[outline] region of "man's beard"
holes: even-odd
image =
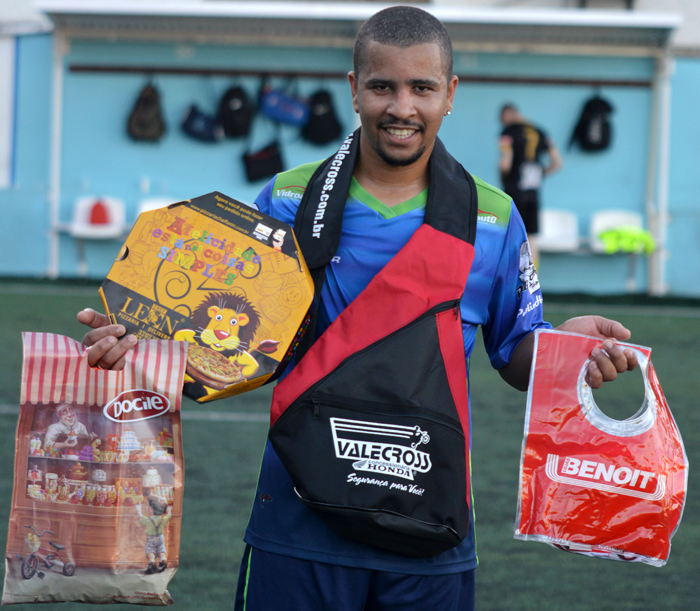
[[[405,158],[398,158],[390,156],[381,146],[378,142],[374,150],[384,162],[391,166],[398,167],[404,167],[409,166],[416,162],[424,153],[426,149],[425,145],[421,146],[412,156]]]
[[[426,149],[426,145],[423,145],[411,156],[407,158],[399,158],[393,157],[383,148],[378,138],[374,146],[375,151],[380,158],[386,163],[391,166],[398,167],[405,167],[413,164],[423,155]],[[409,128],[414,127],[418,128],[418,131],[422,133],[423,131],[420,126],[409,121],[406,121],[404,126]],[[379,131],[387,125],[391,124],[396,125],[396,121],[386,122],[381,122],[378,126]]]

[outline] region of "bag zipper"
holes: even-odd
[[[367,413],[398,415],[402,414],[432,422],[437,421],[463,435],[463,430],[459,421],[441,413],[421,406],[399,406],[384,404],[358,399],[339,398],[331,395],[320,394],[305,401],[313,405],[313,418],[317,420],[320,418],[320,409],[321,405]]]

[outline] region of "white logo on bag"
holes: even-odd
[[[565,457],[559,471],[559,455],[548,454],[546,466],[546,474],[555,482],[569,484],[653,501],[662,499],[666,493],[665,476],[637,469],[600,462],[579,459],[571,457]],[[652,479],[656,479],[656,489],[652,492],[644,492]]]
[[[134,389],[123,392],[103,407],[103,413],[108,419],[117,422],[144,420],[159,416],[168,411],[170,406],[169,400],[166,397],[155,392],[143,389]]]
[[[336,418],[330,418],[336,457],[356,461],[352,464],[354,469],[385,475],[392,475],[412,480],[416,471],[423,473],[428,472],[432,466],[429,453],[417,450],[419,445],[430,442],[430,435],[417,426],[413,427]],[[405,439],[412,443],[406,444],[366,441],[367,436],[387,437]]]

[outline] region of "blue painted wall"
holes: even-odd
[[[50,35],[22,36],[17,41],[16,109],[15,114],[14,185],[8,189],[0,189],[0,212],[3,238],[0,242],[0,274],[28,276],[42,275],[46,268],[48,257],[47,245],[49,168],[51,75],[53,39]]]
[[[676,60],[676,69],[673,79],[672,104],[671,157],[669,195],[669,212],[670,216],[668,245],[669,253],[667,272],[669,284],[675,294],[700,296],[700,171],[700,117],[698,110],[700,95],[700,59],[680,58]]]
[[[157,144],[134,143],[126,134],[126,118],[147,77],[136,75],[68,72],[70,64],[197,66],[346,72],[352,64],[349,49],[294,49],[85,41],[73,41],[65,60],[61,188],[61,222],[70,221],[74,198],[88,194],[116,196],[126,201],[128,219],[133,220],[140,199],[161,195],[175,200],[217,190],[244,201],[252,201],[262,185],[246,182],[240,157],[245,150],[260,148],[276,136],[271,124],[258,118],[251,139],[208,144],[195,141],[182,134],[179,125],[191,102],[213,113],[223,92],[235,82],[242,84],[252,97],[257,93],[258,79],[156,75],[168,129],[166,136]],[[592,211],[613,207],[644,212],[651,90],[647,88],[605,87],[599,92],[615,106],[613,146],[597,155],[567,150],[566,145],[583,103],[595,91],[584,86],[518,85],[464,83],[459,86],[453,114],[446,119],[440,134],[453,154],[473,173],[497,185],[498,110],[504,102],[516,102],[526,116],[543,127],[561,148],[565,169],[547,180],[542,193],[544,206],[575,210],[580,216],[582,234],[587,234]],[[0,204],[11,227],[10,238],[1,244],[0,275],[42,275],[48,266],[46,241],[51,63],[52,44],[49,36],[21,37],[17,119],[16,186],[0,193]],[[687,272],[700,268],[688,254],[697,253],[700,217],[693,200],[700,182],[695,171],[698,127],[694,109],[700,82],[700,60],[679,60],[674,78],[670,243],[672,248],[668,276],[672,294],[700,296],[700,282],[687,282]],[[474,74],[652,80],[653,62],[647,59],[456,53],[455,72],[467,75]],[[546,292],[624,293],[629,261],[624,257],[544,255],[541,264],[541,281]],[[317,147],[304,143],[294,128],[282,128],[279,134],[287,167],[325,157],[335,146]],[[346,81],[303,79],[298,84],[301,94],[309,94],[322,85],[332,89],[340,118],[348,132],[356,125]],[[103,278],[119,248],[118,242],[87,243],[88,275]],[[60,242],[60,274],[66,277],[78,275],[77,249],[73,239],[64,234]],[[639,291],[646,289],[646,266],[643,260],[634,271]],[[30,222],[33,227],[31,249],[18,237]]]

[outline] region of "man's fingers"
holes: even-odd
[[[591,360],[587,374],[586,380],[592,388],[599,388],[603,382],[615,380],[618,374],[635,369],[638,365],[638,361],[635,351],[629,348],[623,349],[611,340],[607,340],[602,343],[602,348],[595,348],[591,353]]]
[[[600,316],[595,315],[590,317],[592,318],[596,328],[597,334],[603,337],[613,338],[617,340],[625,341],[631,337],[631,332],[619,322]]]
[[[601,372],[595,360],[591,360],[588,367],[588,371],[586,377],[586,381],[593,389],[597,389],[601,387],[603,382],[603,377]]]
[[[90,366],[117,370],[123,369],[125,365],[125,355],[128,350],[133,348],[137,342],[137,337],[130,335],[121,340],[117,340],[112,334],[98,341],[92,345],[88,352],[88,362]]]
[[[637,356],[634,350],[628,348],[623,351],[627,360],[628,365],[627,366],[627,370],[630,371],[634,370],[639,364]]]
[[[122,325],[108,325],[93,329],[86,334],[83,339],[83,345],[92,346],[101,341],[109,337],[113,337],[115,340],[125,334],[127,329]]]
[[[602,381],[611,381],[617,378],[618,370],[610,357],[608,357],[602,349],[596,348],[591,353],[591,358],[597,366],[599,372],[602,377]]]
[[[87,308],[78,313],[77,318],[79,322],[94,329],[100,327],[104,327],[110,324],[109,318],[105,315],[98,312],[90,308]]]

